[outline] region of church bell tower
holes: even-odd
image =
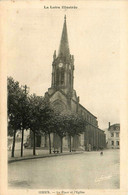
[[[73,88],[74,69],[74,56],[70,54],[68,39],[67,28],[66,20],[66,16],[64,17],[64,21],[63,28],[61,38],[60,45],[58,53],[58,55],[56,54],[56,50],[53,55],[52,72],[52,79],[51,88],[54,89],[58,90],[60,89],[67,94],[72,94]]]

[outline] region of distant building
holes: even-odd
[[[108,129],[105,130],[106,136],[107,148],[110,149],[119,149],[120,147],[120,124],[116,124],[110,125],[110,121],[109,124],[109,125]]]
[[[52,73],[51,86],[45,94],[45,98],[49,100],[54,109],[60,112],[66,112],[70,111],[74,113],[78,113],[84,117],[88,124],[85,133],[84,133],[79,136],[74,136],[72,139],[72,147],[75,148],[79,148],[89,150],[93,150],[100,149],[105,147],[106,141],[105,134],[103,130],[99,129],[98,124],[97,117],[95,116],[89,111],[79,103],[80,100],[74,88],[74,57],[70,52],[68,40],[67,27],[66,20],[66,16],[65,16],[62,33],[59,50],[58,54],[56,54],[56,50],[53,55],[52,69]],[[36,140],[36,146],[39,147],[48,147],[48,139],[47,135],[43,136],[38,136]],[[60,146],[60,139],[56,134],[52,134],[51,136],[52,142],[52,147],[57,148],[61,147]],[[68,149],[69,145],[69,139],[68,134],[63,140],[63,147]],[[83,85],[83,90],[84,88],[84,83]]]
[[[21,149],[21,144],[22,134],[21,130],[17,130],[15,140],[15,149]],[[26,142],[30,145],[29,141],[30,141],[29,137],[30,139],[30,129],[26,131],[25,129],[24,134],[24,145]],[[8,136],[8,149],[11,150],[13,141],[13,137],[12,136]]]

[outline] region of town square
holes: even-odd
[[[8,157],[8,188],[11,189],[120,189],[120,122],[119,99],[119,82],[118,78],[119,70],[119,48],[118,15],[116,11],[114,16],[113,12],[109,13],[95,10],[93,13],[89,11],[78,14],[78,16],[67,14],[60,14],[58,10],[55,15],[53,13],[47,17],[47,9],[43,12],[36,10],[32,10],[28,12],[20,10],[18,16],[19,22],[15,17],[10,21],[9,25],[18,25],[17,29],[20,33],[20,38],[13,36],[13,30],[11,33],[12,39],[8,38],[8,43],[10,47],[17,42],[17,56],[12,56],[8,62],[9,69],[7,81],[8,115],[8,134],[7,139],[8,145],[7,149]],[[26,15],[31,20],[29,24],[24,20]],[[109,24],[110,17],[114,25]],[[86,14],[86,22],[82,19]],[[52,31],[47,29],[51,27]],[[116,46],[117,50],[113,51]],[[97,27],[97,20],[99,22]]]
[[[99,151],[85,152],[67,155],[66,156],[67,152],[64,152],[65,155],[60,156],[60,155],[50,157],[44,154],[45,158],[30,159],[21,161],[17,161],[9,164],[8,170],[9,178],[8,176],[9,188],[24,189],[26,188],[31,189],[88,189],[116,189],[120,187],[120,178],[119,180],[120,174],[120,160],[119,156],[120,156],[119,150],[115,150],[109,149],[111,150],[105,150],[103,156],[101,156]]]

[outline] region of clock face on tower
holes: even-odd
[[[63,67],[63,63],[59,63],[59,66],[60,68]]]

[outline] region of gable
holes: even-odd
[[[66,96],[61,93],[60,91],[56,91],[50,98],[50,102],[52,103],[58,100],[62,102],[66,105],[67,105],[67,100]]]

